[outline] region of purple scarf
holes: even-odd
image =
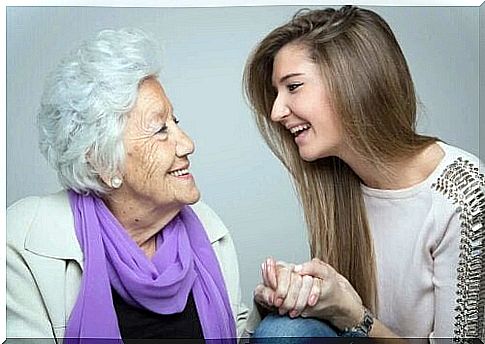
[[[235,323],[230,306],[228,295],[218,261],[202,224],[191,208],[187,206],[182,209],[176,217],[157,234],[157,251],[150,261],[112,214],[101,199],[91,195],[83,196],[69,190],[69,198],[74,217],[74,223],[77,237],[84,254],[84,271],[82,277],[81,288],[75,305],[71,313],[65,334],[65,343],[87,343],[89,338],[121,339],[121,337],[111,292],[111,286],[130,304],[161,314],[171,314],[184,311],[190,290],[193,294],[205,339],[236,338]]]

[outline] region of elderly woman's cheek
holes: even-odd
[[[144,166],[145,172],[145,177],[147,183],[163,176],[169,171],[173,163],[175,155],[170,146],[165,145],[161,142],[154,141],[156,142],[151,142],[144,145],[144,152],[142,156],[143,161],[142,165]]]
[[[134,179],[136,183],[140,186],[145,185],[153,178],[153,175],[156,170],[156,159],[153,158],[153,153],[152,145],[149,144],[145,143],[134,144],[130,148],[127,153],[126,169],[126,173],[129,174],[128,179]]]

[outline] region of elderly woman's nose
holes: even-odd
[[[178,157],[182,157],[193,153],[195,149],[195,147],[194,143],[190,137],[181,129],[180,129],[178,134],[176,146],[176,154]]]

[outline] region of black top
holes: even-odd
[[[203,338],[202,328],[200,322],[192,292],[189,293],[187,303],[184,310],[180,313],[168,314],[169,315],[155,313],[149,310],[135,307],[129,304],[112,288],[113,300],[115,311],[117,315],[121,335],[122,339],[150,339],[173,338]]]

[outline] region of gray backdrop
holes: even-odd
[[[7,7],[7,206],[24,196],[53,192],[59,189],[55,175],[38,151],[35,117],[46,74],[56,65],[62,55],[83,40],[102,28],[140,27],[155,34],[164,45],[164,69],[161,79],[184,129],[191,135],[196,144],[196,153],[192,157],[192,170],[205,201],[212,206],[231,230],[239,255],[244,301],[250,302],[253,288],[259,279],[259,265],[266,256],[271,255],[284,260],[301,262],[308,259],[305,227],[300,209],[287,173],[269,151],[258,134],[242,94],[241,77],[246,57],[257,41],[274,27],[286,21],[300,7],[282,6],[263,7],[191,8]],[[382,15],[394,30],[408,60],[420,99],[424,104],[419,127],[422,132],[438,136],[477,155],[479,148],[479,70],[479,34],[479,15],[481,11],[475,7],[369,7]]]

